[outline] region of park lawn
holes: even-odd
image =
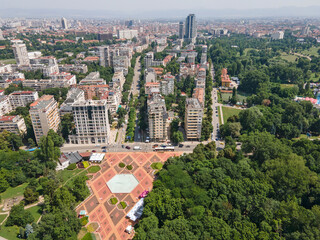
[[[8,214],[2,214],[4,215],[0,215],[0,226],[1,224],[5,218],[6,218]]]
[[[224,123],[226,123],[228,118],[234,115],[237,115],[243,110],[239,109],[233,108],[222,106],[223,115]]]
[[[16,64],[16,60],[14,59],[6,59],[4,60],[0,60],[0,63],[5,64]]]
[[[35,220],[36,223],[42,214],[42,206],[38,205],[27,209],[25,209],[31,213]]]
[[[69,170],[65,169],[60,171],[58,171],[57,175],[62,178],[63,184],[68,180],[71,178],[72,178],[77,174],[82,171],[83,171],[83,169],[79,169],[77,168],[73,170]]]
[[[65,185],[69,187],[72,187],[73,178],[76,177],[73,175],[70,179],[69,181],[64,182]],[[87,176],[88,172],[87,169],[79,169],[82,171],[80,171],[81,173],[76,176],[86,176]]]
[[[5,238],[9,240],[19,240],[19,238],[17,236],[19,232],[19,229],[21,229],[17,226],[13,226],[7,227],[3,225],[2,224],[0,231],[0,236]]]
[[[91,166],[91,167],[87,169],[89,173],[95,173],[99,171],[101,169],[100,166]]]
[[[222,102],[223,101],[227,103],[232,96],[232,93],[221,93]],[[243,100],[246,100],[248,95],[248,94],[243,93],[241,92],[237,92],[238,101],[241,102],[243,102]]]
[[[295,86],[295,84],[280,84],[280,87],[283,89],[291,88]]]
[[[317,57],[319,56],[318,51],[320,48],[320,47],[311,47],[310,49],[304,50],[300,52],[304,55],[311,56],[313,55]]]
[[[296,138],[295,139],[295,140],[304,139],[312,139],[313,140],[320,139],[320,136],[312,136],[308,138],[306,134],[301,134],[300,137]]]
[[[2,202],[5,199],[11,198],[19,196],[22,196],[25,188],[27,187],[28,183],[24,183],[24,184],[18,186],[14,188],[10,187],[4,192],[0,194],[1,200]]]
[[[295,62],[298,57],[292,54],[289,54],[289,55],[283,52],[281,54],[281,59],[283,59],[289,62]]]

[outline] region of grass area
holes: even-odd
[[[117,204],[118,202],[117,198],[113,197],[115,198],[111,198],[110,201],[110,203],[113,205]]]
[[[27,209],[25,210],[29,211],[32,214],[35,220],[36,223],[42,214],[42,206],[38,206],[38,205]]]
[[[280,84],[281,88],[285,89],[294,87],[296,85],[294,84]]]
[[[222,101],[227,103],[232,96],[232,93],[221,93],[221,97]],[[246,100],[248,95],[249,94],[241,93],[243,92],[238,92],[237,94],[238,100],[239,102],[243,102],[243,100]]]
[[[312,47],[309,49],[301,51],[301,54],[309,56],[315,55],[313,56],[319,56],[318,49],[319,51],[320,47],[313,47],[315,46]]]
[[[94,240],[95,238],[94,239],[93,234],[88,232],[88,234],[87,232],[81,240]]]
[[[80,169],[81,171],[80,170],[81,173],[76,176],[87,176],[88,172],[86,169]],[[73,179],[71,178],[75,178],[73,177],[75,176],[71,177],[69,181],[63,183],[67,186],[69,187],[73,187],[72,186]]]
[[[309,79],[313,82],[319,82],[320,78],[320,74],[318,73],[311,73],[311,78]]]
[[[0,60],[0,63],[5,64],[16,64],[16,60],[14,59],[6,59],[4,60]]]
[[[18,240],[20,239],[16,236],[19,234],[19,227],[15,226],[5,227],[6,226],[1,226],[0,232],[0,236],[5,238],[9,240]]]
[[[219,122],[219,124],[222,124],[221,109],[220,105],[218,108]]]
[[[296,138],[296,140],[303,139],[312,139],[313,140],[320,139],[320,136],[315,136],[307,137],[307,135],[305,134],[301,134],[299,138]]]
[[[27,187],[28,183],[24,183],[24,184],[18,186],[14,188],[10,187],[4,192],[0,194],[0,196],[3,202],[4,198],[5,199],[11,198],[19,196],[22,196],[25,188]]]
[[[125,209],[127,206],[128,205],[124,202],[120,202],[118,206],[120,208]]]
[[[234,115],[237,115],[243,110],[234,108],[226,107],[222,106],[223,115],[224,123],[226,123],[228,118]]]
[[[289,55],[286,53],[282,52],[280,58],[289,62],[295,62],[298,58],[298,57],[292,54],[289,54]]]
[[[90,166],[92,167],[88,168],[88,172],[91,173],[95,173],[99,171],[101,169],[100,166]]]
[[[151,164],[151,168],[155,170],[159,170],[162,169],[163,165],[163,163],[159,162],[155,162]]]
[[[117,142],[119,133],[118,131],[116,134],[115,142]]]
[[[0,215],[0,225],[2,223],[5,218],[6,218],[8,214],[2,214],[4,215]]]
[[[72,170],[63,169],[65,170],[58,171],[57,176],[62,178],[63,183],[64,183],[71,178],[75,177],[74,176],[84,170],[82,169],[77,169],[79,168]]]

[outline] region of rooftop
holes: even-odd
[[[133,174],[119,174],[115,176],[112,179],[107,182],[107,185],[112,193],[129,193],[135,189],[135,188],[139,183],[139,182]]]
[[[52,102],[53,99],[54,101],[54,96],[52,95],[44,95],[30,105],[30,108],[33,109],[40,109],[45,108],[48,104]]]

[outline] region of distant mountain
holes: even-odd
[[[4,9],[0,9],[0,17],[36,17],[34,18],[43,17],[59,17],[63,16],[67,17],[88,18],[141,18],[139,19],[146,18],[152,19],[156,18],[167,19],[178,19],[183,18],[190,13],[195,13],[200,18],[241,18],[268,17],[320,17],[320,6],[296,7],[288,6],[289,7],[258,9],[248,9],[244,10],[234,9],[196,9],[174,10],[161,10],[139,11],[120,11],[100,10],[54,9],[22,9],[16,8]]]

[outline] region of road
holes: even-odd
[[[135,143],[114,144],[106,145],[100,144],[102,145],[93,145],[95,144],[87,145],[65,144],[60,148],[61,152],[74,152],[72,151],[85,152],[94,150],[97,152],[101,152],[103,151],[102,147],[106,147],[106,152],[133,152],[131,151],[138,152],[152,152],[153,150],[153,146],[154,144],[158,144],[159,146],[164,143],[155,143],[133,142]],[[183,147],[181,147],[175,146],[175,151],[179,152],[190,153],[194,150],[193,149],[201,142],[183,142]],[[135,146],[138,146],[142,149],[138,150],[133,150],[134,145]],[[126,145],[130,147],[130,149],[125,149]]]
[[[131,92],[133,96],[139,94],[140,89],[139,85],[140,77],[141,64],[140,63],[140,56],[136,58],[136,64],[135,64],[133,80],[129,95],[129,102],[130,100]],[[125,136],[126,132],[127,124],[123,124],[125,125],[119,129],[118,132],[117,144],[121,144],[125,140]],[[125,122],[128,122],[128,112],[125,117]],[[128,111],[129,113],[129,109],[127,109]]]
[[[213,132],[211,137],[213,141],[214,140],[217,138],[217,134],[219,123],[218,110],[216,109],[218,106],[218,97],[217,92],[218,92],[217,88],[213,88],[211,96],[212,100],[213,117],[212,118]],[[213,65],[212,64],[211,71],[210,71],[213,81],[214,83],[215,81],[215,73]]]

